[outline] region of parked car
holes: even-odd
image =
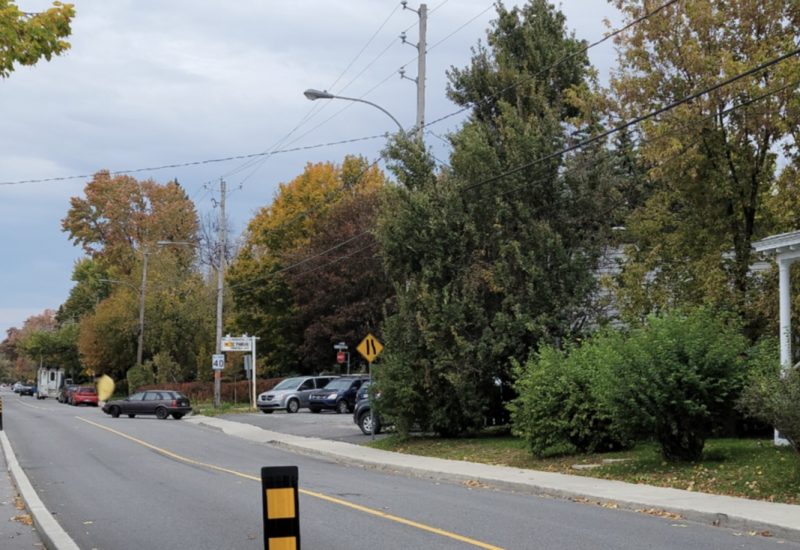
[[[22,383],[17,391],[20,395],[24,395],[33,396],[36,392],[36,388],[35,384],[31,383]]]
[[[373,422],[375,423],[374,428],[374,433],[379,434],[382,428],[382,424],[380,416],[376,414],[374,416],[371,407],[371,403],[367,392],[363,393],[359,392],[360,397],[355,406],[353,416],[354,421],[365,435],[371,435],[373,432]]]
[[[333,380],[321,390],[316,391],[311,394],[309,398],[309,408],[312,413],[318,413],[322,410],[334,410],[338,413],[345,413],[352,412],[355,406],[357,393],[362,384],[370,379],[365,376],[346,376]]]
[[[98,396],[95,387],[78,387],[71,393],[70,400],[70,404],[75,406],[83,404],[98,406]]]
[[[309,397],[312,392],[324,387],[338,377],[331,375],[327,376],[316,376],[294,377],[283,380],[270,390],[259,395],[257,401],[257,406],[264,414],[269,414],[276,410],[284,410],[288,413],[296,413],[301,408],[309,406]]]
[[[115,418],[126,413],[131,419],[138,415],[154,415],[160,419],[166,419],[170,414],[176,421],[192,411],[189,399],[179,392],[170,390],[148,390],[133,394],[125,399],[108,401],[103,407],[103,411]]]
[[[23,384],[21,384],[23,383],[18,381],[13,384],[12,389],[13,392],[18,393]]]
[[[72,384],[67,384],[62,388],[57,397],[58,402],[63,403],[70,403],[71,393],[76,390],[79,386]]]

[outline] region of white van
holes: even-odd
[[[259,395],[257,401],[257,408],[267,415],[275,410],[284,410],[289,413],[295,413],[301,408],[307,408],[309,404],[309,397],[312,392],[323,387],[338,376],[332,375],[328,376],[305,376],[288,378],[282,381],[272,389]]]
[[[37,399],[43,399],[49,397],[57,398],[64,384],[65,376],[64,368],[52,367],[40,367],[38,371],[36,389],[36,394]]]

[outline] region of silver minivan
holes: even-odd
[[[259,395],[257,401],[257,408],[267,415],[275,410],[285,410],[289,413],[296,413],[302,407],[308,408],[310,394],[315,390],[323,388],[332,380],[339,377],[332,375],[328,376],[305,376],[288,378],[282,381],[270,390]]]

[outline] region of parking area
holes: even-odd
[[[221,418],[232,421],[245,423],[281,433],[341,441],[356,444],[362,444],[370,441],[370,436],[363,435],[358,427],[353,421],[353,414],[339,414],[331,412],[312,413],[306,409],[301,409],[298,413],[292,414],[281,411],[277,411],[271,414],[255,413],[234,414],[222,415]],[[376,439],[383,438],[385,434],[376,435]]]

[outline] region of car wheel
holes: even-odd
[[[265,414],[270,414],[274,411],[270,409],[262,409],[262,412]]]
[[[183,413],[172,413],[172,417],[176,420],[179,420],[184,416]]]
[[[372,416],[371,411],[365,411],[360,415],[359,420],[359,426],[362,432],[366,435],[372,435],[372,424],[373,420]],[[375,427],[375,434],[379,434],[381,427],[379,422],[376,422]]]
[[[128,417],[131,418],[135,418],[136,415],[134,414],[128,414]]]
[[[348,404],[345,400],[340,400],[336,405],[336,411],[337,413],[342,414],[350,412]]]
[[[110,410],[110,415],[114,418],[118,418],[120,415],[120,408],[117,406],[112,406]]]
[[[310,411],[313,413],[319,413],[321,409],[317,407],[309,407]]]
[[[290,399],[287,404],[287,413],[297,413],[300,407],[299,406],[299,401],[296,399]]]
[[[157,418],[163,420],[163,419],[167,419],[169,415],[168,411],[163,407],[159,407],[155,410],[155,414]]]

